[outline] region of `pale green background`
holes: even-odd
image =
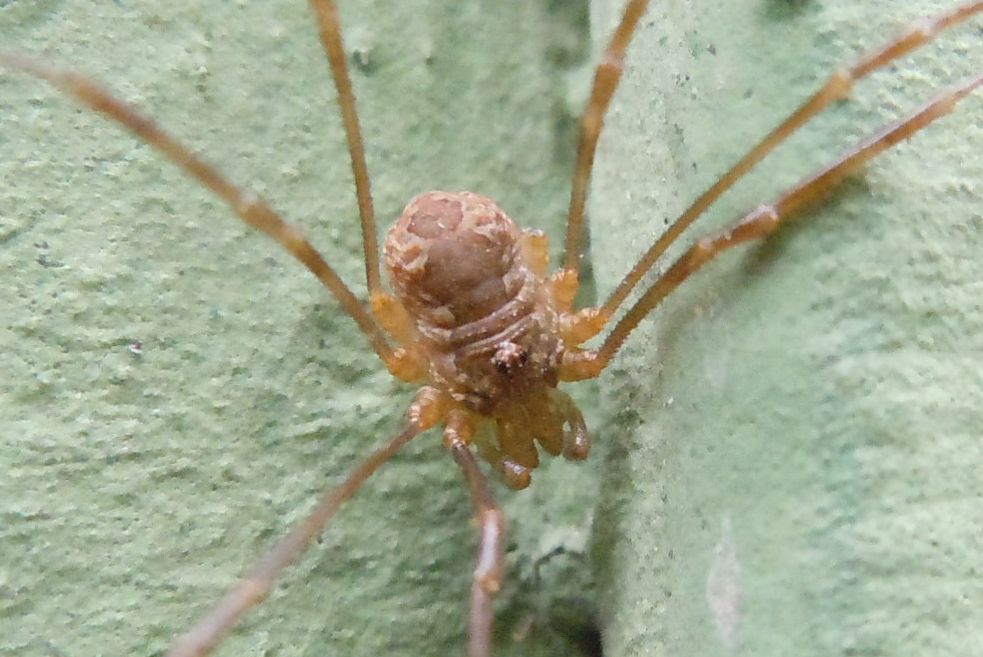
[[[0,214],[3,262],[0,529],[0,652],[21,655],[155,655],[223,592],[240,571],[308,510],[316,495],[394,431],[412,390],[392,382],[351,322],[309,274],[144,146],[40,83],[5,73],[0,75]],[[2,44],[40,52],[94,74],[300,223],[345,278],[362,293],[357,215],[334,93],[305,2],[126,2],[14,2],[0,8]],[[348,48],[362,64],[353,71],[365,131],[380,223],[386,229],[410,197],[428,188],[471,189],[493,196],[526,225],[559,226],[564,211],[572,149],[567,74],[588,56],[586,5],[550,10],[547,3],[378,2],[342,2]],[[470,503],[455,466],[434,435],[426,435],[374,480],[221,654],[232,655],[304,655],[457,654],[463,651],[467,596],[474,553]],[[560,545],[584,552],[599,463],[574,466],[562,462],[525,494],[498,490],[513,521],[511,575],[502,603],[500,628],[508,635],[546,604],[556,587],[532,581],[530,562]],[[583,554],[553,560],[552,569],[585,568]],[[134,339],[144,343],[140,357],[127,351]]]
[[[867,176],[786,236],[727,258],[674,298],[636,337],[601,385],[612,394],[613,421],[588,386],[582,395],[599,449],[585,465],[556,462],[524,494],[496,490],[512,522],[511,579],[499,603],[500,654],[570,654],[556,634],[598,604],[610,654],[891,654],[954,653],[971,654],[983,626],[980,354],[978,269],[982,130],[979,94],[945,123],[873,166]],[[390,381],[353,327],[307,273],[140,144],[36,82],[0,73],[0,256],[3,268],[0,532],[0,652],[21,655],[154,655],[227,587],[240,570],[306,511],[315,495],[393,429],[410,393]],[[523,224],[555,229],[562,219],[571,154],[571,118],[583,96],[583,64],[611,24],[613,9],[595,5],[589,39],[585,6],[571,2],[377,2],[343,3],[347,45],[362,64],[353,71],[383,229],[410,196],[427,187],[468,188],[494,196]],[[355,208],[333,96],[305,3],[295,0],[229,3],[60,2],[11,2],[0,8],[1,43],[41,52],[97,75],[304,226],[334,265],[360,290]],[[699,4],[655,1],[642,27],[603,147],[591,207],[599,288],[606,291],[672,214],[846,57],[889,34],[905,19],[944,3],[730,1]],[[433,436],[424,436],[372,482],[221,655],[460,655],[473,546],[469,505],[455,469]],[[978,62],[979,22],[860,90],[855,104],[836,109],[725,202],[709,224],[747,208]],[[721,579],[743,593],[731,639],[715,629],[705,589],[718,544]],[[547,562],[537,583],[530,563],[560,546],[570,552]],[[590,561],[598,569],[601,595],[585,590]],[[602,477],[597,533],[588,535]],[[510,637],[531,622],[536,627],[524,643]]]
[[[953,115],[873,164],[829,203],[765,245],[727,254],[679,291],[634,337],[606,381],[619,405],[595,531],[596,557],[609,655],[891,656],[983,655],[983,232],[983,94],[976,92]],[[932,2],[655,2],[647,17],[602,148],[591,206],[599,289],[607,289],[659,229],[747,147],[819,85],[830,70],[894,34],[905,20],[958,3]],[[722,202],[695,235],[752,208],[875,128],[924,102],[939,87],[968,77],[983,67],[980,18],[858,87],[850,103],[833,108]],[[596,229],[616,222],[635,237]]]

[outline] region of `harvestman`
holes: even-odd
[[[951,111],[958,101],[983,84],[983,73],[942,93],[911,114],[880,130],[801,182],[737,220],[721,232],[698,240],[629,306],[596,349],[577,347],[602,332],[677,237],[730,187],[791,134],[834,101],[847,97],[853,83],[983,10],[983,0],[967,4],[929,20],[916,21],[893,40],[832,75],[822,87],[691,204],[637,262],[601,307],[575,309],[587,188],[603,119],[621,76],[626,48],[649,2],[630,0],[597,68],[590,98],[581,120],[562,266],[548,276],[546,238],[540,231],[520,230],[491,200],[473,193],[428,192],[412,199],[385,240],[384,257],[394,293],[385,290],[381,280],[374,212],[353,90],[346,65],[338,14],[333,0],[310,0],[337,91],[355,179],[370,302],[366,308],[304,237],[255,194],[239,188],[140,113],[84,77],[16,52],[0,51],[0,64],[42,78],[131,130],[231,206],[240,219],[282,245],[323,283],[361,330],[394,377],[421,387],[407,412],[404,427],[390,442],[363,461],[338,487],[327,492],[310,515],[264,557],[217,606],[174,643],[169,655],[183,657],[208,654],[246,611],[266,597],[276,577],[324,527],[337,510],[373,472],[420,432],[443,424],[443,442],[465,476],[481,531],[471,596],[469,655],[479,657],[491,654],[492,600],[503,575],[504,521],[470,446],[513,488],[525,488],[539,460],[538,449],[577,460],[587,457],[590,441],[580,412],[557,383],[598,377],[640,321],[690,275],[728,248],[768,236],[799,209],[817,200],[864,163]]]

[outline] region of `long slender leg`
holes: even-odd
[[[771,203],[760,206],[717,234],[699,240],[682,255],[639,299],[616,325],[597,351],[572,352],[561,369],[561,378],[567,380],[592,378],[603,370],[631,332],[659,303],[691,275],[723,251],[748,241],[764,238],[776,230],[782,222],[795,216],[796,211],[824,196],[845,178],[872,158],[911,136],[938,118],[951,112],[959,101],[983,84],[983,72],[968,81],[940,94],[911,115],[888,126],[843,154],[835,161],[786,191]]]
[[[406,444],[422,432],[441,422],[449,412],[451,407],[449,398],[434,388],[422,387],[406,412],[406,427],[386,445],[378,449],[355,468],[340,485],[325,492],[320,500],[306,519],[297,525],[242,578],[237,585],[188,631],[174,640],[167,657],[203,657],[209,654],[247,611],[265,598],[280,573],[300,555],[313,538],[322,533],[326,525],[344,502],[351,498],[368,478]]]
[[[445,432],[445,444],[451,451],[455,461],[465,476],[474,507],[480,536],[478,553],[473,578],[470,606],[468,657],[489,657],[491,650],[491,633],[493,620],[492,597],[499,590],[504,568],[504,516],[492,498],[486,477],[481,471],[467,443],[467,437],[473,431],[465,417],[452,413],[448,420]]]
[[[647,8],[648,0],[628,0],[621,20],[605,50],[596,69],[591,94],[581,119],[578,146],[578,155],[573,177],[566,233],[563,266],[575,280],[579,277],[582,233],[587,190],[597,145],[606,112],[623,73],[625,53],[639,21]]]
[[[964,21],[983,10],[983,0],[977,0],[930,19],[918,20],[911,23],[895,38],[878,49],[866,54],[851,66],[834,72],[823,87],[797,109],[754,147],[716,182],[694,201],[636,263],[603,305],[601,315],[611,317],[638,283],[643,278],[669,246],[724,193],[766,156],[798,129],[832,103],[846,97],[854,83],[936,37],[939,33]]]
[[[314,537],[320,535],[328,522],[340,508],[380,466],[386,462],[402,447],[422,431],[421,425],[411,422],[386,445],[376,451],[351,472],[341,484],[325,493],[307,518],[295,527],[272,549],[204,616],[184,634],[176,638],[168,653],[168,657],[201,657],[210,653],[247,611],[265,599],[282,570],[299,556]]]
[[[364,149],[354,95],[345,57],[337,8],[333,0],[310,0],[310,5],[316,16],[320,40],[327,56],[336,89],[348,145],[360,216],[367,287],[370,296],[382,291],[377,242],[377,231]]]
[[[9,51],[0,51],[0,65],[29,74],[46,81],[90,108],[124,126],[142,140],[163,154],[186,173],[221,199],[248,225],[264,233],[283,247],[313,273],[339,302],[343,310],[352,317],[369,340],[372,347],[390,370],[399,369],[401,356],[393,351],[377,322],[297,227],[287,222],[257,194],[233,185],[214,167],[201,159],[134,107],[118,99],[93,81],[78,73],[53,67],[42,61],[23,54]]]

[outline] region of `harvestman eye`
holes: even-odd
[[[242,221],[267,235],[300,261],[325,287],[365,336],[366,342],[394,377],[419,389],[399,431],[322,498],[310,515],[264,556],[220,602],[172,644],[171,657],[208,655],[250,607],[265,599],[278,576],[374,472],[421,432],[439,427],[443,444],[464,476],[477,519],[479,542],[470,602],[468,655],[482,657],[491,654],[492,599],[503,582],[505,521],[490,492],[486,469],[516,490],[529,486],[541,459],[561,455],[573,461],[587,458],[590,444],[584,417],[560,384],[595,378],[607,367],[638,324],[684,281],[728,248],[767,237],[865,163],[954,109],[957,103],[983,84],[983,73],[946,90],[859,143],[795,185],[733,221],[726,229],[697,240],[657,276],[649,276],[670,245],[727,190],[795,131],[834,102],[847,97],[853,84],[935,38],[939,33],[983,11],[983,1],[969,3],[927,20],[916,21],[893,39],[829,76],[828,81],[686,209],[639,259],[600,307],[577,307],[587,191],[599,135],[623,71],[627,49],[649,2],[630,0],[601,57],[582,119],[561,266],[548,272],[546,239],[540,232],[520,228],[493,199],[468,191],[427,191],[411,199],[387,235],[380,250],[359,121],[335,4],[330,0],[310,1],[336,88],[356,185],[369,299],[359,299],[304,235],[257,195],[234,184],[155,123],[84,76],[18,52],[0,50],[0,65],[46,80],[87,106],[124,126],[225,202]],[[584,344],[600,335],[597,348]]]

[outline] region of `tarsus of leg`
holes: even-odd
[[[327,57],[338,96],[338,101],[346,135],[355,185],[362,233],[366,281],[369,295],[382,291],[377,241],[377,231],[370,183],[354,94],[345,56],[337,7],[333,0],[310,0],[310,5],[315,14],[320,39]]]
[[[585,351],[575,354],[564,378],[568,380],[594,377],[603,370],[631,332],[657,305],[691,275],[722,252],[747,241],[764,238],[778,228],[781,222],[793,217],[796,211],[824,196],[845,178],[874,157],[911,136],[937,119],[951,112],[959,101],[983,84],[983,72],[968,81],[940,94],[909,116],[889,125],[843,154],[833,162],[783,193],[774,202],[759,207],[717,234],[697,241],[646,291],[617,324],[596,352]]]
[[[469,622],[468,657],[489,657],[491,650],[491,633],[493,621],[492,596],[499,590],[504,568],[504,516],[492,498],[485,475],[481,471],[471,450],[463,440],[457,439],[447,440],[445,434],[445,442],[466,479],[473,505],[479,530],[479,546],[473,578]]]
[[[203,160],[131,105],[120,100],[93,81],[78,73],[53,67],[40,60],[24,54],[10,51],[0,51],[0,65],[27,73],[46,81],[85,105],[124,126],[139,138],[163,154],[185,172],[229,205],[242,221],[273,239],[310,270],[338,301],[345,312],[351,316],[368,339],[373,349],[388,366],[396,362],[397,358],[377,322],[297,227],[287,222],[257,194],[233,185],[213,166]]]
[[[343,503],[351,497],[373,473],[401,448],[421,432],[421,426],[409,424],[386,445],[373,453],[351,472],[341,484],[325,493],[306,519],[297,525],[242,578],[237,585],[188,631],[175,640],[166,657],[202,657],[209,654],[221,640],[228,634],[247,611],[265,599],[282,570],[300,555],[313,538],[321,534],[329,520],[333,517]]]
[[[591,94],[581,118],[577,160],[574,171],[568,215],[563,262],[563,268],[570,270],[579,276],[583,227],[587,190],[598,140],[609,105],[623,72],[625,53],[639,21],[646,10],[649,0],[629,0],[621,19],[604,52],[596,69]]]
[[[603,305],[601,313],[609,318],[614,314],[637,284],[648,272],[671,244],[724,193],[788,137],[833,102],[845,98],[855,82],[931,40],[942,31],[958,24],[983,10],[983,0],[978,0],[936,17],[912,22],[895,38],[880,48],[862,57],[850,67],[834,72],[823,87],[797,109],[691,204],[670,226],[638,261],[620,283]]]

